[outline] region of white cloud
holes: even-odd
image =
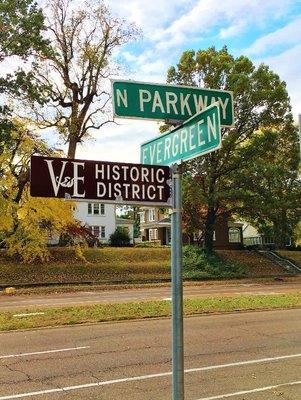
[[[85,142],[83,146],[78,146],[77,153],[77,158],[107,161],[138,163],[140,162],[140,145],[144,142],[159,134],[159,126],[156,122],[144,120],[139,121],[135,120],[122,120],[118,120],[119,126],[113,125],[104,126],[101,130],[93,135],[93,139]]]
[[[152,40],[153,35],[157,37],[162,29],[173,20],[177,18],[180,13],[190,8],[195,1],[189,1],[179,0],[181,1],[159,0],[146,1],[136,0],[111,0],[106,2],[114,12],[127,20],[127,21],[134,22],[142,28],[147,40]]]
[[[248,54],[255,55],[262,54],[271,47],[276,47],[280,45],[293,45],[299,43],[301,38],[301,17],[299,17],[288,24],[284,27],[273,32],[256,40],[245,52]]]
[[[292,0],[265,0],[264,2],[260,0],[239,0],[226,0],[222,1],[216,0],[199,0],[188,12],[177,19],[167,28],[161,32],[161,39],[157,45],[158,49],[169,48],[185,43],[188,39],[190,40],[194,37],[200,37],[200,35],[213,30],[219,30],[221,25],[223,26],[220,35],[228,36],[234,35],[244,27],[259,25],[268,20],[275,19],[287,13]]]
[[[293,110],[293,114],[296,120],[297,119],[297,115],[301,113],[301,84],[300,63],[294,61],[297,60],[301,60],[301,43],[287,50],[276,56],[264,58],[256,61],[263,62],[270,66],[272,70],[278,74],[282,80],[284,80],[287,84],[287,89],[290,97]]]
[[[242,32],[245,28],[246,26],[246,22],[245,20],[241,20],[234,24],[233,24],[226,28],[222,28],[220,31],[219,35],[221,39],[227,39],[235,36]]]

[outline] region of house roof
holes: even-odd
[[[170,217],[166,217],[168,218],[164,218],[158,221],[153,221],[145,223],[143,223],[142,227],[141,225],[141,229],[152,229],[157,228],[168,227],[168,229],[171,225],[171,222]]]
[[[130,219],[120,218],[116,218],[116,224],[119,225],[132,225],[134,224],[134,220]]]

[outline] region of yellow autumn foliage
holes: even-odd
[[[49,253],[47,247],[48,240],[53,236],[58,236],[65,231],[65,229],[69,224],[74,223],[74,219],[72,211],[73,202],[58,199],[36,198],[31,197],[26,190],[23,196],[21,204],[17,211],[17,226],[14,232],[7,237],[5,241],[8,254],[12,256],[19,256],[23,262],[32,262],[38,259],[46,262],[49,258]]]
[[[11,134],[11,138],[8,145],[0,155],[0,242],[4,243],[9,255],[18,257],[22,262],[31,262],[37,259],[47,261],[49,254],[47,247],[48,240],[53,236],[60,236],[65,230],[68,225],[75,223],[72,210],[74,203],[64,200],[48,198],[32,198],[29,193],[29,178],[30,158],[32,154],[53,154],[44,141],[40,139],[39,135],[32,127],[28,121],[15,121],[15,129]]]

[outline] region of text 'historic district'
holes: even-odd
[[[170,169],[164,166],[160,167],[151,165],[146,165],[108,162],[48,157],[32,156],[31,161],[31,181],[30,190],[31,196],[40,197],[70,198],[76,200],[97,200],[109,203],[128,204],[139,204],[168,205],[170,200]]]

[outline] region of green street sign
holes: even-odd
[[[179,86],[120,80],[112,80],[113,107],[114,117],[125,118],[140,118],[152,120],[178,120],[183,121],[188,119],[217,101],[219,104],[221,120],[221,126],[226,127],[231,127],[234,123],[233,100],[233,95],[231,91],[216,90],[184,86]]]
[[[192,159],[213,151],[221,147],[220,114],[220,110],[219,103],[215,103],[186,121],[180,126],[166,133],[146,142],[141,145],[141,163],[153,165],[169,165]]]

